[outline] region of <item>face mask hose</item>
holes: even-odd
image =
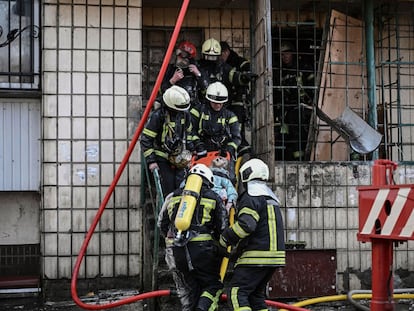
[[[77,293],[77,280],[81,264],[89,243],[98,223],[109,200],[113,192],[132,153],[144,127],[154,102],[163,79],[177,40],[190,0],[184,0],[178,16],[172,36],[167,49],[166,54],[146,108],[136,130],[129,146],[110,186],[107,191],[105,196],[89,229],[80,250],[73,270],[71,284],[71,293],[73,301],[80,307],[89,310],[98,310],[107,309],[134,302],[145,299],[163,296],[167,296],[171,294],[171,290],[160,290],[141,294],[114,302],[102,305],[93,305],[82,302]]]

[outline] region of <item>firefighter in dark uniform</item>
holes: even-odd
[[[283,88],[275,91],[275,107],[274,111],[275,121],[275,135],[277,144],[284,141],[286,146],[284,157],[276,153],[276,160],[304,161],[310,158],[306,151],[310,121],[312,112],[313,92],[310,87],[314,85],[314,75],[312,67],[307,63],[303,64],[299,62],[299,57],[295,54],[295,49],[292,43],[288,41],[283,41],[280,49],[281,57],[281,72],[276,74],[276,84]]]
[[[236,220],[232,226],[224,230],[220,238],[220,245],[224,250],[230,245],[235,246],[238,254],[233,273],[226,290],[228,303],[232,310],[267,310],[265,299],[266,287],[276,268],[285,265],[285,249],[283,224],[279,200],[266,184],[269,177],[269,168],[262,160],[254,158],[241,165],[240,176],[246,190],[238,199]]]
[[[236,114],[241,124],[241,131],[242,141],[238,149],[239,156],[246,154],[250,154],[251,148],[245,137],[245,128],[249,121],[249,117],[248,110],[251,102],[250,83],[246,84],[242,84],[237,86],[233,84],[228,92],[232,93],[231,97],[232,99],[227,108]],[[255,78],[255,75],[251,74],[251,64],[249,60],[239,55],[233,50],[232,50],[227,42],[221,40],[220,44],[221,48],[221,61],[228,64],[237,71],[245,74]]]
[[[221,60],[221,47],[220,42],[213,38],[209,38],[202,44],[202,58],[200,61],[200,69],[202,73],[202,78],[207,79],[203,85],[207,84],[208,85],[217,81],[219,81],[223,83],[229,91],[228,104],[233,102],[232,94],[230,91],[233,87],[247,86],[249,84],[252,77],[248,73],[239,71],[236,68]]]
[[[213,173],[205,164],[197,164],[190,169],[189,175],[194,174],[201,176],[202,180],[201,188],[197,196],[198,197],[194,212],[192,214],[191,223],[187,231],[178,236],[176,227],[175,230],[176,235],[174,243],[173,250],[176,268],[183,274],[186,286],[192,290],[187,293],[187,301],[183,310],[210,311],[217,310],[220,296],[222,292],[223,286],[220,276],[220,265],[223,257],[218,246],[218,238],[227,225],[225,208],[221,199],[212,189],[214,185]],[[168,213],[168,217],[162,217],[163,220],[160,225],[161,230],[165,235],[171,227],[174,227],[176,217],[179,212],[180,203],[186,187],[175,190],[172,196],[165,212]]]
[[[143,154],[150,170],[159,169],[160,179],[164,197],[174,190],[178,188],[185,176],[185,171],[189,164],[194,150],[192,126],[191,118],[189,113],[190,103],[190,98],[188,93],[185,89],[174,85],[165,91],[161,99],[161,107],[153,111],[143,131],[140,142]]]
[[[169,64],[166,71],[160,90],[162,94],[173,85],[177,85],[185,89],[189,93],[190,97],[191,106],[193,106],[199,102],[199,97],[204,95],[208,86],[207,79],[203,77],[196,60],[197,51],[195,46],[190,41],[182,41],[176,50],[176,59],[174,64]]]
[[[224,106],[228,99],[228,91],[224,84],[220,82],[215,82],[208,86],[206,94],[207,103],[201,104],[191,109],[191,112],[194,131],[194,142],[198,156],[200,157],[207,154],[210,151],[220,151],[222,156],[226,156],[228,151],[231,158],[229,165],[229,174],[233,184],[235,180],[234,166],[237,155],[237,150],[241,141],[240,124],[236,115]]]

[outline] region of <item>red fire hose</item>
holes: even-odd
[[[111,196],[134,149],[140,135],[143,129],[156,97],[167,68],[183,22],[190,0],[184,0],[177,19],[174,30],[159,73],[146,108],[136,130],[129,146],[110,186],[107,191],[105,196],[89,229],[82,245],[75,264],[72,276],[71,285],[71,290],[72,298],[79,307],[90,310],[98,310],[111,308],[141,300],[154,297],[170,295],[170,290],[162,290],[141,294],[124,299],[115,302],[102,305],[93,305],[82,302],[77,293],[77,281],[80,267],[89,243],[98,223]]]

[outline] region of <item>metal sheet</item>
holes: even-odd
[[[0,191],[39,191],[40,178],[40,103],[36,100],[28,100],[20,101],[12,99],[6,102],[0,102],[0,128],[1,132],[0,139]]]
[[[277,269],[269,283],[269,299],[288,298],[298,298],[326,296],[336,294],[336,250],[316,250],[297,249],[293,250],[287,250],[287,263],[286,267]]]

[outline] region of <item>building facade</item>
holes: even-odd
[[[260,1],[191,1],[178,39],[193,41],[201,53],[201,42],[211,37],[228,42],[233,49],[252,61],[252,69],[257,75],[249,105],[250,121],[248,135],[256,154],[267,162],[272,169],[272,183],[283,204],[287,240],[304,241],[308,249],[335,249],[337,256],[335,292],[370,288],[364,273],[371,270],[371,244],[358,241],[358,186],[371,184],[371,167],[375,158],[389,159],[399,164],[394,179],[397,184],[413,183],[412,165],[414,113],[410,102],[413,95],[413,47],[412,2],[362,1]],[[19,276],[36,277],[46,291],[53,283],[70,280],[76,260],[85,237],[112,185],[121,165],[145,109],[175,25],[181,1],[105,0],[48,0],[44,1],[4,0],[0,2],[0,95],[2,135],[0,139],[0,241],[1,279],[7,284],[9,278]],[[142,286],[146,245],[152,239],[146,228],[143,204],[147,198],[143,186],[145,177],[138,144],[132,152],[108,201],[91,240],[79,274],[79,281],[129,279],[138,287]],[[286,136],[281,135],[281,121],[292,129],[294,124],[277,118],[278,113],[288,108],[287,102],[279,101],[277,93],[309,91],[311,118],[303,121],[307,134],[294,138],[300,149],[298,159],[289,158]],[[293,44],[297,61],[306,61],[314,78],[311,84],[296,86],[281,84],[281,46],[287,41]],[[414,272],[414,243],[409,241],[395,248],[394,269],[402,287],[414,287],[410,280]],[[350,126],[339,122],[347,109],[352,110]],[[355,141],[370,152],[360,152],[351,143]],[[382,141],[371,147],[379,134]],[[350,129],[368,126],[361,132]]]

